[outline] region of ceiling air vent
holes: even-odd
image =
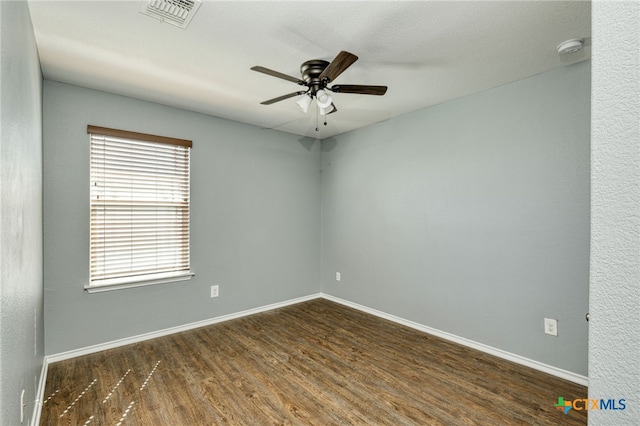
[[[139,9],[140,13],[147,15],[159,20],[176,26],[182,28],[186,28],[203,1],[201,0],[149,0],[147,1],[142,1]]]

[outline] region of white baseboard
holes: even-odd
[[[299,303],[318,298],[323,298],[423,332],[440,337],[453,342],[482,351],[491,355],[517,363],[584,386],[588,386],[588,378],[584,376],[514,354],[477,342],[439,330],[349,301],[323,293],[318,293],[302,297],[217,317],[192,323],[121,339],[113,341],[46,356],[43,365],[43,374],[40,381],[40,406],[42,402],[48,364],[135,343],[214,324]],[[39,408],[32,424],[37,425],[40,417]]]
[[[44,395],[47,375],[48,373],[48,362],[46,358],[44,358],[39,380],[38,385],[36,398],[31,421],[30,425],[34,426],[38,426],[40,423],[41,414],[43,401],[44,401]]]
[[[45,362],[52,363],[106,350],[115,348],[152,339],[214,324],[267,311],[318,298],[323,295],[319,293],[289,300],[246,310],[179,326],[169,328],[103,343],[51,355],[45,356]]]
[[[476,349],[494,356],[526,366],[549,374],[584,386],[588,386],[588,377],[549,365],[474,341],[439,330],[380,311],[323,293],[320,297],[391,321],[462,345]]]

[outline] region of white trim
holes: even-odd
[[[175,272],[159,274],[152,274],[151,278],[127,277],[104,280],[99,281],[99,284],[88,284],[83,288],[89,293],[96,293],[131,288],[153,285],[184,281],[190,280],[195,274],[190,271],[181,271],[179,272]]]
[[[523,365],[584,386],[588,386],[588,378],[584,376],[496,348],[439,330],[349,301],[323,293],[319,293],[242,311],[192,323],[165,329],[78,349],[51,355],[45,356],[45,364],[56,362],[151,339],[226,321],[319,298],[323,298],[373,315],[462,345],[473,348],[497,357]],[[45,392],[43,380],[41,376],[41,392]]]
[[[48,370],[48,361],[46,357],[43,359],[43,363],[38,384],[37,392],[34,409],[30,426],[38,426],[40,423],[43,402],[44,400],[44,395]]]
[[[125,338],[59,353],[46,356],[45,361],[52,363],[123,346],[189,330],[206,326],[266,311],[272,310],[322,297],[322,293],[318,293],[285,301],[246,310],[183,325],[155,331]]]
[[[322,297],[326,299],[391,321],[430,334],[489,354],[555,376],[584,386],[588,386],[588,377],[549,365],[515,354],[455,335],[436,329],[380,311],[323,293]]]

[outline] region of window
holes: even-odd
[[[91,292],[191,279],[189,246],[190,170],[190,159],[191,141],[124,131],[93,126],[87,126],[90,137],[90,281],[85,288]]]

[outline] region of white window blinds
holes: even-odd
[[[119,285],[130,283],[169,280],[173,277],[190,275],[189,234],[190,182],[190,155],[191,141],[123,131],[92,126],[87,126],[90,137],[90,173],[91,185],[90,198],[90,288]]]

